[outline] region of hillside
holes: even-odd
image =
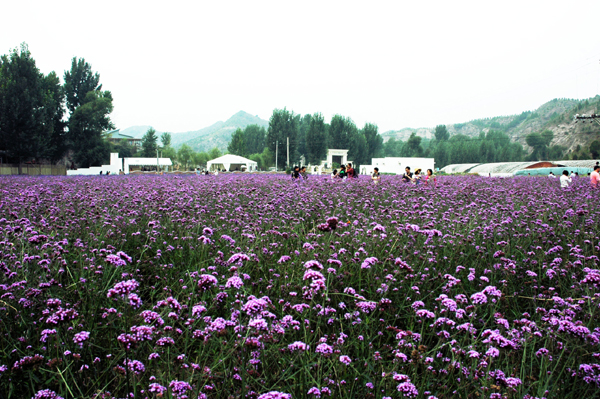
[[[526,111],[518,115],[500,116],[474,120],[463,123],[446,125],[450,135],[462,134],[472,137],[477,137],[481,131],[486,132],[490,130],[500,130],[505,132],[510,136],[512,141],[521,143],[525,149],[529,149],[524,139],[528,134],[548,129],[554,132],[554,139],[550,145],[560,145],[567,148],[567,153],[576,150],[577,146],[588,146],[594,139],[598,139],[600,134],[600,126],[589,123],[584,124],[575,122],[573,118],[575,114],[588,114],[600,112],[600,96],[585,100],[563,99],[554,99],[542,105],[534,111]],[[388,131],[381,134],[385,142],[392,138],[397,140],[406,141],[414,131],[420,137],[433,139],[435,127],[429,128],[406,128],[394,131]]]
[[[239,128],[244,128],[248,125],[255,124],[267,128],[269,122],[256,116],[251,115],[243,111],[239,111],[224,122],[219,121],[207,127],[198,130],[185,132],[171,133],[172,139],[171,143],[174,148],[178,148],[183,144],[187,144],[195,151],[208,151],[215,147],[219,148],[221,151],[225,151],[231,139],[233,132]],[[141,138],[151,126],[134,126],[121,130],[122,134],[129,135],[137,138]],[[162,132],[156,131],[159,136]]]
[[[120,133],[126,135],[131,136],[135,138],[142,138],[145,133],[152,127],[150,126],[134,126],[124,129],[120,130]],[[157,131],[157,134],[159,137],[162,132]]]
[[[177,141],[173,140],[173,145],[178,146],[185,143],[191,147],[194,151],[208,151],[215,147],[219,148],[221,151],[225,151],[231,139],[232,134],[239,128],[244,128],[249,125],[254,124],[268,128],[268,121],[262,119],[257,116],[251,115],[243,111],[240,111],[224,122],[218,122],[209,127],[193,132],[189,132],[187,140],[183,141]]]

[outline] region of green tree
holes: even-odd
[[[113,111],[112,96],[109,91],[89,91],[82,104],[78,106],[69,118],[68,127],[69,132],[68,136],[72,146],[75,162],[82,167],[88,167],[94,165],[100,165],[108,160],[110,152],[110,145],[102,136],[103,131],[115,129],[108,115]]]
[[[371,163],[368,159],[368,146],[365,137],[361,132],[355,130],[350,133],[349,142],[349,146],[348,157],[353,163],[353,167],[355,170],[359,170],[360,165]]]
[[[264,127],[254,124],[250,125],[247,125],[244,130],[244,137],[243,135],[245,150],[245,154],[255,154],[260,153],[265,149],[266,130]]]
[[[349,141],[354,134],[357,130],[356,126],[353,121],[349,118],[339,115],[334,115],[330,123],[329,134],[329,148],[338,149],[349,149]]]
[[[404,146],[402,147],[402,151],[401,153],[403,157],[421,157],[423,154],[423,149],[421,145],[421,137],[416,135],[416,132],[412,132],[411,135]]]
[[[367,152],[365,160],[370,163],[372,158],[377,157],[378,153],[382,150],[383,146],[383,138],[379,134],[377,125],[369,123],[366,123],[361,131],[366,141],[367,147]]]
[[[229,153],[234,154],[240,156],[246,156],[244,140],[244,133],[242,129],[238,128],[233,134],[230,142],[227,149]]]
[[[312,164],[317,164],[327,156],[327,142],[326,129],[323,115],[320,113],[315,113],[311,118],[309,129],[306,133],[306,157],[308,162]]]
[[[401,156],[402,150],[402,148],[404,144],[402,141],[398,141],[393,137],[383,144],[383,152],[385,157],[397,157]]]
[[[436,143],[432,153],[435,161],[435,165],[437,168],[441,168],[449,164],[449,156],[448,143],[445,141],[440,141]]]
[[[171,144],[171,133],[165,132],[161,134],[161,139],[162,147],[165,148],[170,146]]]
[[[182,144],[177,153],[177,159],[181,165],[182,164],[187,169],[189,164],[193,162],[193,155],[194,153],[191,147],[186,144]]]
[[[269,121],[269,126],[267,132],[267,147],[274,153],[278,148],[278,165],[282,165],[286,164],[287,154],[287,141],[289,138],[289,150],[290,162],[295,159],[297,159],[297,133],[298,129],[296,117],[294,117],[294,113],[284,108],[283,110],[275,109]]]
[[[50,136],[50,146],[48,147],[45,155],[50,158],[53,163],[61,160],[66,153],[68,149],[67,133],[66,128],[67,124],[64,120],[64,98],[65,100],[64,90],[59,78],[54,71],[52,72],[43,79],[43,87],[45,99],[45,103],[44,112],[45,110],[44,125],[46,130]]]
[[[597,159],[600,158],[600,140],[593,140],[590,145],[589,150],[591,154],[593,159]]]
[[[208,154],[205,152],[197,152],[199,153],[194,153],[192,157],[193,158],[193,162],[196,166],[205,167],[209,159]]]
[[[547,138],[543,137],[540,133],[535,132],[527,135],[526,138],[526,142],[533,150],[529,158],[531,160],[539,160],[547,155],[545,150],[547,145]]]
[[[102,85],[99,84],[100,76],[99,74],[92,71],[91,66],[82,58],[73,57],[70,71],[66,71],[64,75],[64,88],[66,95],[66,102],[68,110],[72,113],[74,112],[76,108],[83,104],[89,91],[101,91]]]
[[[64,128],[62,103],[63,99],[63,93],[55,73],[51,73],[47,76],[42,75],[24,42],[19,49],[15,49],[8,55],[0,56],[0,149],[4,150],[9,158],[20,162],[32,158],[49,158],[56,160],[63,156],[65,149],[64,143]]]
[[[209,151],[208,154],[209,160],[212,160],[218,158],[222,155],[221,151],[216,147],[215,147]]]
[[[312,116],[310,114],[306,114],[300,118],[300,115],[297,115],[298,133],[297,139],[298,143],[298,148],[297,150],[299,154],[306,155],[308,154],[307,141],[307,134],[310,127],[311,123]]]
[[[445,125],[440,125],[436,126],[434,134],[437,141],[445,141],[449,139],[450,135]]]
[[[108,160],[110,146],[102,137],[102,132],[114,128],[109,116],[113,109],[113,101],[112,94],[108,91],[101,91],[102,87],[99,83],[100,75],[92,71],[91,66],[82,58],[73,57],[72,61],[71,70],[64,73],[64,87],[67,109],[71,112],[68,123],[68,139],[74,154],[75,161],[81,166],[98,165]]]
[[[136,151],[135,147],[130,145],[127,139],[121,139],[118,143],[112,144],[111,152],[117,152],[121,158],[132,157],[136,154]]]
[[[158,137],[155,130],[151,126],[147,131],[142,138],[142,157],[156,157],[157,143]]]
[[[162,152],[161,156],[164,158],[168,158],[174,161],[177,159],[177,152],[173,147],[169,146],[168,147],[164,147],[161,151]]]
[[[554,137],[554,135],[552,131],[547,129],[540,133],[546,147],[549,147]]]

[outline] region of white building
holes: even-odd
[[[257,162],[243,157],[231,154],[227,154],[207,162],[207,169],[211,171],[219,170],[232,171],[246,171],[250,172],[258,170],[258,166]]]
[[[170,158],[119,158],[119,153],[110,153],[110,163],[111,164],[87,168],[81,168],[74,170],[67,170],[67,176],[82,175],[98,175],[101,173],[106,175],[108,171],[112,175],[118,175],[122,169],[125,175],[130,173],[130,166],[159,166],[166,169],[168,172],[168,167],[173,165]]]
[[[372,165],[362,165],[360,168],[360,174],[365,175],[371,174],[376,166],[378,168],[380,173],[404,174],[406,166],[410,167],[411,172],[413,172],[417,169],[422,169],[422,174],[426,174],[427,169],[435,170],[434,167],[434,158],[406,157],[388,157],[384,158],[372,158]]]

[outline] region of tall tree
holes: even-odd
[[[370,160],[368,158],[368,145],[364,135],[357,130],[352,130],[349,134],[348,148],[349,146],[348,156],[349,160],[353,162],[353,167],[355,170],[359,170],[360,165],[370,163]]]
[[[436,143],[432,153],[437,168],[441,168],[449,164],[449,156],[448,145],[446,141],[441,141]]]
[[[262,153],[265,147],[266,131],[264,127],[256,125],[257,124],[252,124],[246,126],[244,130],[244,140],[245,152],[247,155],[254,154],[258,154]]]
[[[44,125],[50,138],[50,145],[47,149],[46,156],[50,158],[53,163],[59,161],[64,156],[68,149],[68,145],[66,128],[67,124],[64,120],[65,111],[63,106],[65,97],[63,88],[58,77],[55,72],[52,72],[44,78],[42,83],[45,99],[45,115],[44,120],[46,121]]]
[[[448,140],[450,136],[445,125],[437,125],[435,129],[434,136],[435,134],[435,139],[439,141],[444,141]]]
[[[307,133],[310,127],[312,117],[310,114],[306,114],[300,118],[300,115],[297,115],[298,119],[298,134],[297,138],[298,144],[298,148],[297,150],[299,154],[306,155],[308,154],[307,143]]]
[[[407,157],[421,157],[423,154],[423,149],[421,145],[421,137],[417,136],[415,132],[412,132],[409,138],[406,143],[402,148],[402,156]]]
[[[15,49],[8,55],[0,56],[0,150],[4,150],[8,157],[16,161],[22,161],[33,158],[56,158],[61,156],[64,149],[60,143],[54,146],[53,139],[58,140],[64,138],[64,125],[62,121],[62,91],[57,84],[57,78],[53,72],[47,76],[42,75],[36,66],[27,45],[23,43],[19,49]]]
[[[222,154],[218,147],[215,147],[208,152],[208,156],[209,160],[212,160],[220,157]]]
[[[129,144],[128,140],[126,139],[122,139],[117,143],[115,143],[111,145],[111,152],[115,152],[118,153],[121,158],[133,157],[135,155],[136,151],[135,147]]]
[[[546,157],[547,138],[543,137],[540,133],[535,132],[527,135],[526,138],[526,142],[533,150],[529,157],[530,160],[539,160]]]
[[[161,134],[161,140],[162,146],[163,148],[168,147],[171,145],[171,133],[165,132]]]
[[[102,135],[104,131],[114,128],[109,116],[113,109],[113,101],[112,94],[108,91],[102,91],[99,82],[99,74],[92,71],[91,66],[82,58],[78,60],[75,56],[72,60],[71,70],[65,72],[64,77],[65,82],[63,87],[65,92],[67,108],[71,112],[68,123],[68,138],[74,153],[75,161],[81,166],[87,167],[93,165],[98,165],[108,160],[110,148],[110,144],[103,139]]]
[[[98,73],[93,72],[90,65],[82,58],[73,57],[70,71],[66,71],[64,75],[64,88],[66,95],[66,102],[68,110],[72,113],[78,106],[82,105],[87,95],[91,91],[101,91],[102,85],[99,84],[100,77]]]
[[[227,149],[229,153],[240,156],[246,156],[245,146],[244,141],[244,131],[239,127],[233,134],[230,142]]]
[[[287,141],[289,137],[289,146],[290,164],[296,158],[297,146],[297,133],[298,127],[293,112],[284,108],[283,110],[275,109],[269,121],[269,125],[267,133],[267,147],[274,153],[278,148],[278,165],[282,165],[286,164],[287,156]]]
[[[393,137],[383,144],[383,152],[385,157],[397,157],[401,156],[403,144],[405,144],[401,141],[398,141]]]
[[[157,149],[157,142],[158,138],[155,130],[151,126],[147,131],[142,138],[142,157],[155,157]]]
[[[383,146],[383,138],[379,135],[378,130],[378,126],[370,123],[366,123],[362,130],[362,134],[364,135],[366,141],[367,147],[367,152],[365,161],[370,162],[371,158],[377,157],[378,153],[382,150]]]
[[[357,129],[353,121],[349,118],[337,114],[332,117],[330,125],[329,132],[329,148],[340,149],[349,149],[349,141],[351,137],[353,137]]]
[[[309,128],[306,134],[306,154],[308,162],[312,164],[317,164],[327,156],[327,142],[326,129],[323,115],[320,113],[315,113],[311,118]]]
[[[187,168],[190,163],[193,162],[193,157],[194,153],[191,147],[186,144],[182,144],[177,153],[177,160]]]
[[[68,125],[69,129],[69,136],[72,146],[74,154],[75,162],[82,167],[88,167],[94,165],[100,165],[108,160],[110,151],[110,144],[102,137],[102,133],[107,130],[114,129],[114,126],[110,120],[109,115],[113,111],[112,96],[109,91],[90,91],[87,95],[83,103],[77,107],[69,119]]]

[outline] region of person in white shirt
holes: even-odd
[[[556,178],[556,177],[553,173],[552,171],[551,171],[548,176],[548,177],[552,178]]]
[[[561,188],[568,188],[570,183],[572,182],[572,179],[570,178],[567,170],[564,170],[560,178],[560,182]]]

